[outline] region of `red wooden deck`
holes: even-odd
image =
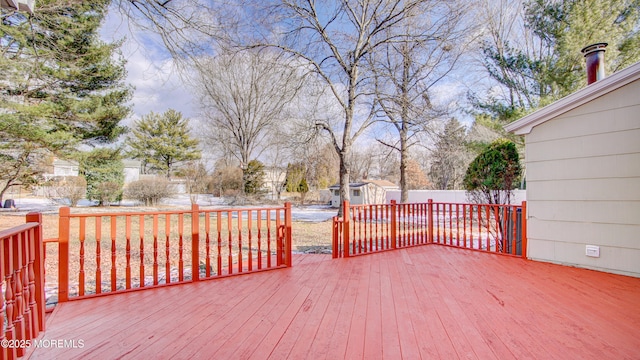
[[[254,274],[61,303],[49,319],[44,339],[75,341],[76,348],[39,348],[32,353],[31,359],[194,359],[261,358],[394,359],[474,358],[483,359],[636,359],[640,358],[640,279],[434,245],[430,245],[332,261],[330,255],[295,255],[293,267]]]

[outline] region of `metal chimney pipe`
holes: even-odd
[[[596,43],[586,47],[581,50],[586,59],[587,75],[587,81],[588,85],[593,83],[604,78],[605,76],[605,68],[604,57],[605,49],[608,44],[606,43]]]

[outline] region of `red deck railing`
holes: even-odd
[[[57,243],[58,268],[57,279],[49,280],[58,282],[58,301],[62,302],[73,299],[187,282],[291,266],[291,207],[288,202],[284,207],[211,210],[202,210],[195,204],[191,210],[179,211],[110,213],[88,214],[71,214],[69,208],[60,208],[59,238],[52,243]]]
[[[2,282],[2,307],[0,313],[0,324],[1,328],[0,337],[2,344],[0,348],[0,359],[14,359],[24,355],[31,339],[35,339],[45,327],[44,314],[45,310],[44,287],[43,251],[42,234],[42,219],[41,214],[27,214],[25,224],[6,230],[0,231],[0,278]]]
[[[508,255],[526,257],[526,201],[519,205],[436,203],[430,200],[426,203],[398,204],[394,201],[389,204],[363,205],[350,205],[347,201],[343,205],[344,213],[342,218],[333,217],[333,258],[345,257],[426,244],[437,244],[498,253]]]

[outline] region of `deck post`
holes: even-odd
[[[522,245],[522,257],[527,260],[527,246],[528,242],[527,235],[527,210],[526,201],[523,201],[522,204],[521,218],[522,224],[521,230],[522,242],[521,247]]]
[[[332,257],[333,259],[338,258],[338,245],[339,247],[338,238],[339,234],[338,223],[338,218],[339,217],[335,216],[332,219]]]
[[[391,236],[391,248],[396,250],[397,244],[397,205],[395,200],[391,200]]]
[[[428,229],[428,243],[433,243],[433,228],[434,230],[433,221],[433,201],[432,199],[428,199],[428,206],[427,213],[428,221],[427,219],[428,225],[427,223]]]
[[[46,304],[44,287],[45,283],[44,272],[44,250],[42,224],[42,213],[28,213],[26,216],[26,222],[36,222],[40,225],[33,229],[34,236],[29,245],[29,278],[33,277],[35,287],[30,295],[35,302],[30,303],[34,323],[32,327],[34,336],[37,337],[39,332],[44,331],[45,327],[44,317]]]
[[[59,210],[58,255],[58,302],[64,302],[68,301],[69,296],[68,292],[69,288],[69,246],[70,224],[70,207],[61,207]]]
[[[349,253],[350,219],[350,206],[349,201],[345,200],[343,203],[343,240],[344,244],[343,246],[344,258],[349,257]]]
[[[288,267],[292,267],[292,215],[291,211],[292,211],[290,202],[285,202],[284,207],[285,205],[285,246],[284,253],[285,259],[284,264]]]
[[[200,281],[199,272],[199,206],[196,204],[192,204],[191,211],[191,218],[192,242],[191,246],[192,256],[192,281]]]

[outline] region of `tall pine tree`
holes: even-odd
[[[95,144],[112,142],[125,130],[119,123],[130,111],[125,104],[130,97],[130,88],[123,83],[125,76],[124,59],[115,57],[120,43],[107,44],[98,39],[98,29],[106,14],[110,1],[106,0],[81,1],[39,0],[37,10],[34,15],[3,9],[0,32],[0,200],[9,186],[36,183],[43,170],[41,159],[52,154],[65,158],[74,158],[78,144]]]
[[[170,109],[162,114],[151,112],[135,122],[127,141],[128,151],[129,156],[142,161],[145,172],[152,171],[163,173],[168,179],[177,166],[184,162],[200,159],[201,155],[197,148],[198,141],[189,136],[188,119],[183,118],[181,113]]]

